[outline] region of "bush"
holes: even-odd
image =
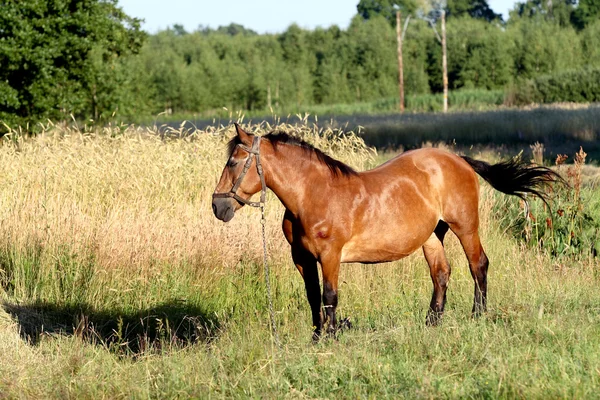
[[[514,202],[504,202],[501,206],[503,210],[502,214],[507,216],[500,222],[507,229],[530,246],[537,247],[555,257],[597,257],[600,252],[600,202],[595,188],[583,186],[582,172],[585,163],[586,153],[581,149],[574,157],[574,164],[569,166],[563,165],[567,159],[567,155],[559,155],[556,160],[556,167],[558,172],[565,177],[568,185],[554,185],[553,189],[550,212],[544,203],[537,199],[529,201],[530,208],[525,208],[524,201],[519,205]],[[528,212],[527,218],[523,218],[524,210]],[[537,158],[534,150],[534,159]]]
[[[572,102],[596,102],[600,101],[600,68],[589,68],[542,76],[521,82],[509,91],[509,102],[518,105],[537,103]]]

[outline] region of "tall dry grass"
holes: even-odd
[[[39,246],[43,266],[67,248],[77,254],[93,257],[97,266],[107,270],[124,267],[137,270],[150,268],[157,263],[166,262],[176,264],[184,261],[199,266],[231,266],[244,257],[258,258],[260,252],[260,214],[255,210],[246,208],[238,212],[234,220],[226,225],[214,218],[211,208],[211,196],[225,162],[225,144],[233,135],[232,127],[212,128],[204,131],[176,129],[160,134],[156,128],[124,127],[107,132],[91,132],[86,129],[48,125],[40,136],[29,138],[16,133],[2,139],[0,150],[0,166],[4,172],[0,184],[0,245],[22,253],[26,247]],[[260,135],[272,130],[283,130],[300,136],[358,169],[363,169],[373,159],[374,151],[366,147],[361,139],[354,135],[306,127],[257,125],[248,129]],[[280,229],[282,207],[274,197],[269,197],[267,209],[267,232],[270,251],[275,256],[283,256],[286,252]]]

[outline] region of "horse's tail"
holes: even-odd
[[[557,182],[565,184],[566,183],[560,175],[548,168],[531,164],[518,159],[513,159],[501,162],[493,165],[482,161],[476,160],[466,156],[461,157],[486,181],[495,189],[506,194],[517,196],[526,201],[526,194],[529,193],[538,197],[547,204],[547,195],[545,191],[550,185]]]

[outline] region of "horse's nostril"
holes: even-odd
[[[217,210],[217,208],[215,204],[213,202],[212,207],[213,212],[216,216]]]

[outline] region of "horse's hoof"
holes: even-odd
[[[338,327],[338,331],[341,331],[353,328],[352,323],[349,317],[348,317],[341,320]]]
[[[429,311],[426,318],[426,326],[437,326],[441,323],[442,317],[442,313],[439,312]]]
[[[320,332],[316,332],[315,330],[312,335],[312,342],[316,344],[317,343],[320,341],[321,337],[321,336]]]
[[[337,336],[339,333],[351,328],[352,328],[352,324],[349,318],[344,318],[334,327],[329,326],[327,329],[327,336],[333,338],[337,340]]]

